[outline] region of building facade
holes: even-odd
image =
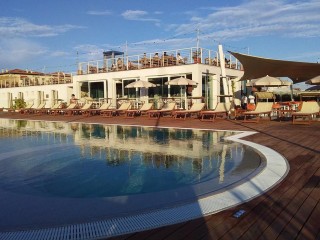
[[[15,100],[19,99],[23,99],[26,104],[32,103],[35,107],[42,103],[46,103],[45,107],[50,108],[56,101],[66,99],[70,96],[73,91],[73,87],[72,78],[71,74],[67,74],[62,72],[57,72],[49,74],[45,74],[40,72],[36,72],[29,70],[14,69],[12,70],[3,70],[0,74],[0,108],[13,108],[15,105]]]
[[[179,108],[188,108],[195,102],[205,102],[207,107],[213,110],[218,102],[230,101],[234,98],[240,99],[242,83],[238,81],[244,73],[238,60],[234,58],[229,54],[224,54],[221,45],[218,50],[212,50],[201,48],[187,48],[127,56],[123,52],[112,51],[104,52],[102,60],[79,63],[76,76],[59,72],[51,74],[45,74],[36,72],[19,70],[4,71],[0,75],[0,108],[12,108],[16,99],[23,99],[26,103],[33,102],[35,106],[45,101],[47,109],[58,101],[69,102],[71,94],[75,94],[80,101],[84,99],[94,101],[97,107],[106,101],[111,102],[114,108],[121,101],[132,101],[138,104],[145,101],[154,102],[156,108],[166,101],[176,101]],[[180,77],[188,78],[197,83],[195,86],[169,85],[169,81]],[[135,81],[147,81],[156,85],[151,88],[125,88],[128,84]]]
[[[78,71],[78,75],[73,77],[73,85],[75,93],[79,98],[88,97],[101,101],[110,101],[116,107],[118,101],[128,100],[129,101],[155,101],[155,106],[158,101],[176,101],[181,108],[188,108],[193,102],[200,101],[204,101],[208,108],[215,108],[217,102],[224,101],[228,101],[234,96],[240,100],[241,82],[237,82],[243,74],[242,68],[239,62],[229,54],[225,55],[221,49],[216,51],[200,48],[191,48],[140,54],[142,55],[127,56],[123,53],[110,51],[103,54],[111,58],[105,57],[101,60],[79,63]],[[176,86],[167,84],[169,81],[183,76],[196,82],[197,86]],[[125,87],[135,81],[147,81],[156,85],[156,87],[135,89]]]

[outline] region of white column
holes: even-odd
[[[112,81],[112,90],[111,95],[110,97],[112,98],[112,102],[111,106],[114,107],[116,107],[116,97],[117,99],[116,92],[116,80],[114,79],[110,80]],[[106,95],[105,97],[107,97]]]
[[[229,95],[229,90],[226,77],[225,64],[225,57],[223,51],[222,45],[220,45],[218,46],[220,62],[221,74],[222,81],[223,85],[224,93],[225,95]],[[225,98],[226,103],[227,102],[230,102],[230,100],[229,98]]]
[[[202,71],[199,70],[199,65],[195,65],[196,67],[197,68],[193,71],[192,72],[192,80],[196,81],[198,83],[197,86],[194,87],[192,93],[192,97],[201,97],[202,95]],[[199,102],[198,99],[197,101],[193,101],[195,102]]]

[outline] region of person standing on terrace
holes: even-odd
[[[117,66],[119,70],[123,70],[123,62],[121,58],[118,58],[117,62]]]
[[[179,54],[181,53],[177,53],[177,63],[180,64],[184,64],[185,63],[183,57]]]
[[[142,59],[141,57],[140,63],[141,63],[143,68],[149,67],[150,66],[149,62],[149,58],[148,60],[146,53],[144,53]]]
[[[250,92],[252,93],[248,96],[249,103],[251,104],[255,104],[255,99],[254,92]]]
[[[153,59],[153,66],[156,67],[160,66],[160,62],[159,55],[158,53],[154,53],[156,54],[154,55],[152,61]]]
[[[248,99],[245,93],[242,93],[241,101],[241,105],[242,109],[245,109],[246,111],[247,107]]]
[[[251,92],[251,93],[248,97],[248,103],[247,108],[250,112],[251,111],[255,109],[255,97],[253,92]]]

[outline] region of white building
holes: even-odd
[[[233,95],[240,100],[241,82],[238,81],[244,73],[239,62],[229,54],[224,54],[220,45],[218,51],[201,48],[189,48],[150,53],[128,56],[121,52],[113,51],[104,52],[104,56],[101,60],[79,63],[77,75],[72,76],[71,82],[64,82],[60,84],[14,86],[10,87],[0,88],[0,94],[1,98],[0,107],[10,107],[10,101],[16,98],[23,97],[25,101],[34,101],[35,104],[45,100],[48,103],[46,107],[52,106],[54,102],[60,99],[67,103],[72,93],[78,98],[91,97],[98,105],[105,101],[111,101],[112,105],[116,106],[118,101],[154,101],[157,108],[159,102],[172,101],[178,102],[178,106],[185,108],[190,107],[192,102],[203,101],[206,103],[208,108],[215,108],[218,101],[229,101]],[[165,84],[169,81],[178,77],[185,77],[197,82],[197,86],[172,86]],[[138,80],[153,82],[157,87],[146,89],[138,89],[124,88],[127,84]]]
[[[28,104],[33,103],[34,107],[38,106],[41,103],[45,102],[47,108],[51,107],[54,103],[61,99],[67,99],[72,94],[73,90],[72,76],[61,72],[57,72],[49,74],[31,71],[29,70],[14,69],[12,70],[3,70],[0,74],[0,108],[10,108],[14,107],[16,99],[22,99]]]

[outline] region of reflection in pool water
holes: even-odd
[[[210,191],[218,190],[240,180],[245,176],[255,173],[261,164],[261,160],[256,152],[240,144],[223,140],[224,137],[234,134],[233,132],[158,128],[118,126],[114,125],[100,125],[75,123],[69,124],[56,122],[9,120],[1,119],[0,144],[0,187],[8,191],[37,195],[82,198],[94,198],[120,196],[139,194],[172,190],[206,182],[210,182]],[[3,157],[4,152],[8,155]]]

